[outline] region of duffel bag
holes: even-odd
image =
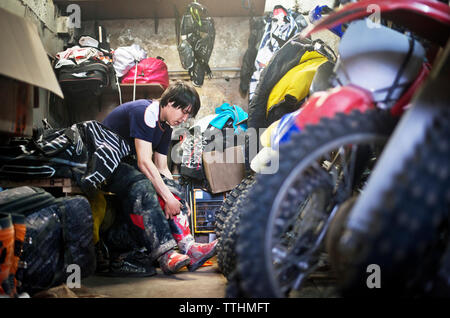
[[[96,62],[89,61],[76,65],[67,65],[60,68],[58,72],[58,80],[64,94],[73,98],[82,98],[98,96],[102,93],[105,88],[116,86],[112,83],[115,77],[112,65],[109,65],[102,62]]]
[[[138,63],[136,67],[131,68],[123,78],[121,83],[126,83],[130,84],[134,83],[141,84],[148,83],[152,83],[161,84],[165,90],[169,85],[169,80],[168,69],[166,63],[162,59],[149,57],[142,60]]]

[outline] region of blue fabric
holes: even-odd
[[[151,142],[153,150],[164,155],[167,155],[171,138],[172,128],[164,122],[162,123],[158,121],[156,123],[156,127],[154,128],[149,127],[145,122],[144,117],[147,107],[151,104],[150,100],[141,99],[134,101],[125,103],[117,107],[110,113],[107,116],[102,123],[107,127],[125,139],[129,144],[133,153],[136,153],[134,142],[135,138]]]
[[[223,103],[220,107],[216,108],[215,113],[218,114],[210,123],[210,125],[221,130],[222,130],[227,121],[231,118],[233,119],[233,125],[236,134],[240,134],[240,130],[245,131],[247,130],[247,123],[242,123],[248,119],[248,114],[241,108],[239,106],[233,105],[232,106],[228,103]]]
[[[321,19],[322,17],[322,10],[327,7],[326,5],[322,6],[318,6],[320,5],[316,6],[312,14],[311,14],[313,21],[311,22],[315,22]],[[342,29],[342,25],[338,25],[334,27],[329,30],[337,35],[337,36],[342,37],[343,33]]]
[[[301,110],[301,109],[297,110],[297,111],[284,115],[277,126],[274,130],[271,135],[271,146],[275,151],[279,146],[279,145],[284,143],[290,140],[292,134],[300,132],[300,129],[295,125],[295,121],[297,117]]]

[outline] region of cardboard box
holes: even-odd
[[[19,16],[13,14],[3,9],[0,9],[0,83],[2,106],[0,109],[0,133],[5,133],[9,135],[31,135],[32,131],[34,98],[33,93],[35,86],[46,89],[63,98],[63,94],[60,87],[46,52],[39,36],[35,25],[31,22]]]
[[[226,148],[224,152],[214,151],[208,152],[204,152],[202,156],[204,171],[211,188],[211,193],[219,193],[231,190],[241,182],[245,176],[245,164],[243,151],[241,146]]]

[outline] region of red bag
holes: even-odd
[[[151,58],[146,58],[140,61],[137,66],[136,84],[151,83],[158,83],[162,85],[166,89],[169,85],[169,79],[167,66],[163,60],[155,58],[149,57]],[[129,83],[133,84],[135,79],[136,65],[128,71],[128,72],[122,79],[121,83]]]

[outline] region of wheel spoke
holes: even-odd
[[[360,154],[371,154],[371,145],[382,145],[386,140],[385,136],[392,132],[395,121],[389,121],[389,114],[369,111],[365,113],[354,113],[333,118],[333,125],[323,123],[311,127],[295,137],[292,141],[280,147],[280,158],[285,158],[280,163],[279,173],[272,176],[264,176],[260,178],[261,182],[251,196],[254,207],[242,215],[245,226],[240,233],[240,250],[247,251],[239,255],[243,279],[249,295],[272,297],[287,295],[290,290],[300,288],[310,273],[316,270],[319,265],[319,257],[323,251],[324,240],[339,203],[354,191],[354,185],[360,182],[362,174],[360,167],[367,168],[370,157],[365,157],[360,161]],[[369,119],[373,125],[367,125]],[[367,147],[368,153],[362,152]],[[255,218],[260,223],[255,225]]]

